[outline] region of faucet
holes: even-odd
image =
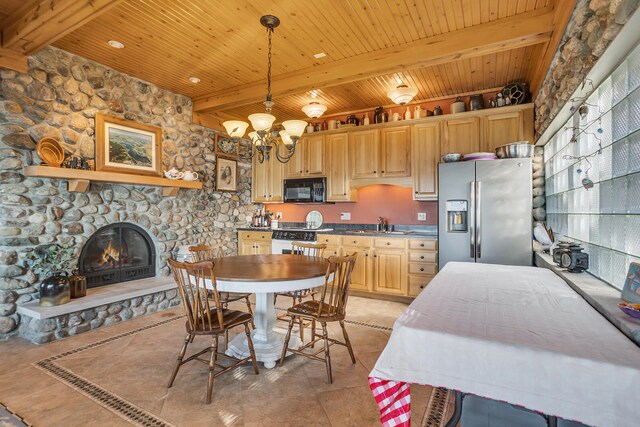
[[[383,217],[379,217],[377,227],[377,231],[387,231],[388,227],[388,222]]]

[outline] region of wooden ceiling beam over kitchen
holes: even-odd
[[[30,0],[25,2],[5,17],[0,25],[2,37],[2,47],[0,51],[0,65],[26,72],[26,57],[31,54],[65,36],[116,5],[123,0]]]
[[[397,46],[382,49],[372,52],[274,76],[272,80],[272,92],[274,96],[284,96],[320,88],[325,88],[362,80],[393,72],[418,68],[431,67],[457,60],[466,59],[548,42],[553,28],[553,13],[544,8],[513,16]],[[195,98],[194,111],[199,112],[224,110],[256,102],[264,99],[266,83],[264,79],[201,97]]]

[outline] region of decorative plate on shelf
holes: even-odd
[[[216,133],[215,136],[214,149],[214,153],[228,157],[235,158],[239,158],[239,142],[234,142],[231,138],[224,134]]]
[[[46,165],[54,167],[60,167],[64,159],[64,150],[56,139],[50,137],[46,137],[41,139],[38,143],[36,147],[36,151],[38,155],[43,161]]]

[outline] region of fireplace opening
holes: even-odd
[[[155,247],[148,233],[137,225],[126,223],[116,223],[98,229],[89,239],[82,249],[79,260],[79,272],[87,278],[87,287],[91,288],[155,276]]]

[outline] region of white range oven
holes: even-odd
[[[292,244],[293,241],[298,241],[310,243],[317,243],[317,234],[316,230],[300,229],[274,229],[272,235],[272,254],[291,254]]]

